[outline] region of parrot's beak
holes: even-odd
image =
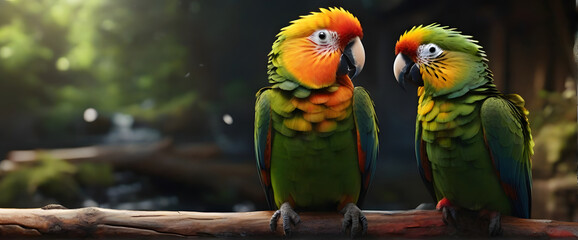
[[[338,68],[337,75],[341,76],[344,75],[348,75],[351,80],[358,75],[361,71],[364,65],[365,61],[365,52],[363,46],[359,37],[355,37],[355,38],[351,40],[345,48],[342,54]]]
[[[396,58],[393,65],[394,75],[400,86],[405,90],[406,81],[409,81],[418,86],[423,86],[424,84],[423,80],[420,73],[419,68],[408,56],[402,53],[399,53]]]

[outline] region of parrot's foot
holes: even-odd
[[[277,223],[278,219],[281,217],[283,225],[284,235],[286,236],[290,236],[292,232],[292,228],[291,225],[295,226],[296,225],[300,222],[300,218],[298,214],[294,211],[288,202],[284,202],[281,206],[273,215],[270,220],[270,227],[271,231],[276,231]]]
[[[457,214],[458,208],[451,204],[451,202],[446,198],[444,198],[440,200],[436,206],[436,209],[442,211],[443,222],[447,225],[450,225],[457,228]]]
[[[472,234],[481,235],[498,236],[502,233],[501,226],[501,215],[498,211],[482,210],[476,211],[467,209],[452,205],[450,201],[445,198],[439,201],[436,208],[442,211],[443,220],[445,224],[451,226],[461,232],[458,234]]]
[[[359,236],[365,235],[367,231],[368,227],[368,223],[366,218],[359,208],[353,203],[348,203],[341,211],[344,215],[344,219],[342,223],[342,232],[346,233],[350,229],[350,236],[353,238]]]
[[[497,211],[483,210],[479,211],[480,218],[485,219],[486,217],[489,221],[488,232],[490,236],[497,236],[501,235],[502,231],[501,226],[501,213]]]

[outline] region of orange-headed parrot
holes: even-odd
[[[275,230],[278,218],[282,218],[285,235],[291,234],[291,226],[301,221],[295,211],[339,211],[344,214],[343,227],[353,235],[363,234],[367,228],[367,221],[357,205],[365,196],[375,168],[378,148],[377,123],[372,101],[368,93],[361,87],[354,87],[351,80],[361,72],[365,61],[365,54],[361,41],[363,34],[360,22],[349,12],[341,8],[322,9],[318,12],[314,12],[291,22],[289,26],[282,28],[269,54],[268,73],[270,86],[261,89],[257,94],[255,122],[255,148],[260,178],[270,205],[279,209],[271,218],[271,229]]]

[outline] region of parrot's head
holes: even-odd
[[[455,96],[460,96],[472,89],[492,80],[491,73],[488,69],[486,56],[481,47],[469,36],[462,35],[459,31],[435,24],[414,27],[402,35],[396,43],[395,51],[396,57],[393,68],[395,77],[403,88],[408,80],[419,86],[423,86],[425,91],[435,96],[443,95],[451,93]]]
[[[287,79],[295,82],[310,89],[318,89],[333,85],[339,77],[347,76],[352,79],[362,70],[365,60],[365,53],[361,40],[363,33],[359,20],[347,11],[341,8],[333,8],[325,9],[321,8],[319,12],[314,12],[291,22],[289,26],[282,28],[269,55],[270,69],[270,74],[277,74]]]

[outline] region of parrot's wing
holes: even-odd
[[[358,205],[362,203],[375,171],[376,163],[378,152],[378,132],[377,119],[373,103],[367,91],[361,87],[355,87],[353,98],[353,110],[355,121],[358,138],[358,158],[360,171],[362,174],[362,190],[358,201]]]
[[[255,115],[254,138],[255,150],[259,175],[261,182],[266,194],[266,198],[270,208],[272,209],[275,207],[271,182],[270,171],[272,131],[271,114],[271,106],[270,92],[267,88],[260,90],[257,94],[257,98],[255,108]]]
[[[415,146],[415,150],[419,173],[425,186],[432,197],[435,204],[437,200],[433,184],[433,175],[431,167],[431,164],[427,155],[426,146],[426,142],[422,138],[422,125],[420,121],[416,119],[416,125]]]
[[[481,118],[486,144],[489,149],[496,170],[504,190],[508,197],[512,203],[514,216],[525,218],[529,218],[531,209],[531,193],[532,189],[531,170],[532,141],[529,128],[528,123],[523,111],[523,107],[501,97],[495,97],[486,99],[481,108]],[[518,99],[523,103],[521,97],[515,95]]]

